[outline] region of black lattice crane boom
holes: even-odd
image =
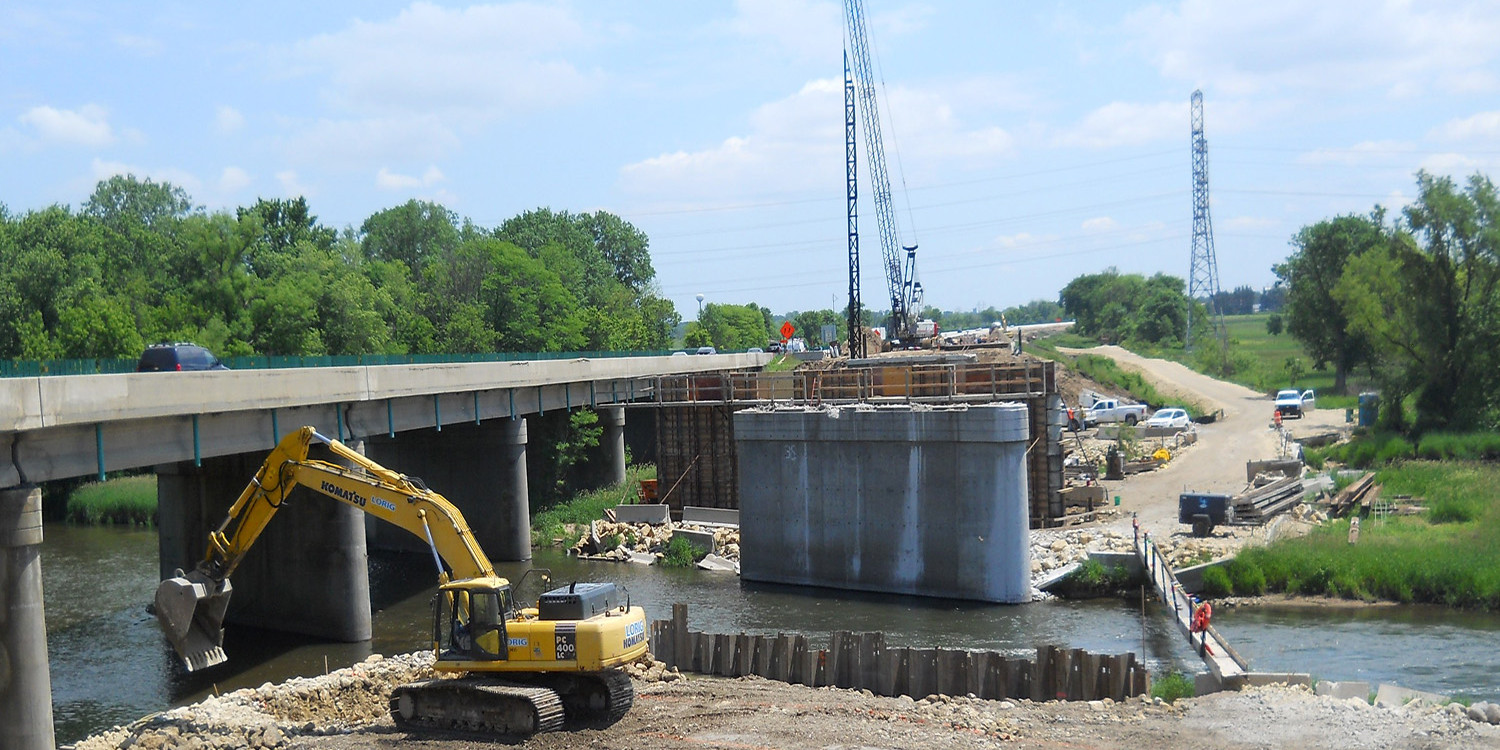
[[[915,325],[921,312],[922,288],[916,277],[916,244],[902,247],[899,238],[883,144],[874,76],[872,68],[862,0],[846,0],[844,5],[847,43],[845,58],[846,76],[846,150],[848,175],[851,289],[858,288],[857,233],[855,218],[855,144],[854,113],[856,109],[865,134],[866,154],[891,306],[890,339],[906,342],[916,339]],[[856,301],[851,294],[851,341],[857,336],[854,318]]]

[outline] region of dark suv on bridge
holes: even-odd
[[[136,368],[136,372],[229,370],[206,348],[189,343],[165,343],[150,346],[142,353]]]

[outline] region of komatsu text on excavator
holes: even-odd
[[[634,702],[630,678],[617,668],[646,654],[645,611],[620,601],[613,583],[576,583],[544,593],[535,608],[517,605],[510,583],[497,575],[457,508],[417,479],[389,470],[307,426],[283,438],[230,509],[222,525],[209,534],[206,556],[192,571],[165,580],[156,591],[155,608],[160,626],[190,672],[224,662],[223,622],[231,590],[229,577],[296,485],[305,486],[407,530],[427,542],[437,564],[440,587],[434,600],[433,641],[439,678],[398,686],[391,696],[391,710],[398,729],[468,732],[510,740],[561,727],[565,719],[612,722],[624,715]],[[309,447],[319,442],[354,468],[308,458]]]

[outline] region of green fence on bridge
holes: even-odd
[[[226,358],[222,361],[228,368],[237,370],[428,364],[613,358],[647,356],[663,356],[673,354],[671,350],[654,351],[512,352],[405,355],[381,354],[326,356],[276,356],[262,355]],[[130,373],[135,371],[137,359],[61,359],[33,361],[0,360],[0,377],[25,377]]]

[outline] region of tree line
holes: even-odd
[[[1368,214],[1335,216],[1301,228],[1291,239],[1292,253],[1273,268],[1279,283],[1261,294],[1243,286],[1212,299],[1223,313],[1280,310],[1267,324],[1273,334],[1285,330],[1302,343],[1317,370],[1333,368],[1336,393],[1346,393],[1349,374],[1364,372],[1381,390],[1383,426],[1397,430],[1460,431],[1500,428],[1500,197],[1490,179],[1477,173],[1462,184],[1423,172],[1417,174],[1417,198],[1394,215],[1378,205]],[[1076,332],[1104,341],[1181,349],[1189,309],[1195,320],[1206,320],[1206,301],[1188,299],[1181,279],[1166,275],[1122,274],[1112,269],[1075,278],[1060,293],[1059,304],[1076,322]],[[1229,356],[1210,366],[1218,345],[1209,338],[1209,326],[1195,326],[1194,345],[1201,345],[1200,368],[1233,367]]]
[[[655,287],[647,235],[608,211],[579,214],[542,208],[520,214],[495,227],[481,227],[435,203],[414,200],[371,214],[360,226],[337,230],[320,223],[305,199],[262,199],[233,211],[204,211],[178,186],[127,175],[102,180],[78,212],[58,205],[14,215],[0,204],[0,357],[15,359],[136,357],[147,343],[192,340],[223,356],[466,353],[501,351],[648,350],[669,349],[680,316]]]
[[[1304,344],[1317,367],[1333,367],[1339,388],[1349,373],[1362,368],[1379,386],[1383,403],[1381,418],[1387,427],[1419,431],[1493,429],[1500,425],[1500,288],[1500,199],[1490,178],[1476,173],[1463,184],[1423,172],[1417,174],[1417,198],[1394,216],[1378,205],[1367,215],[1342,215],[1302,228],[1292,240],[1294,252],[1273,270],[1287,287],[1287,330]],[[1410,396],[1416,410],[1409,425],[1403,405]]]

